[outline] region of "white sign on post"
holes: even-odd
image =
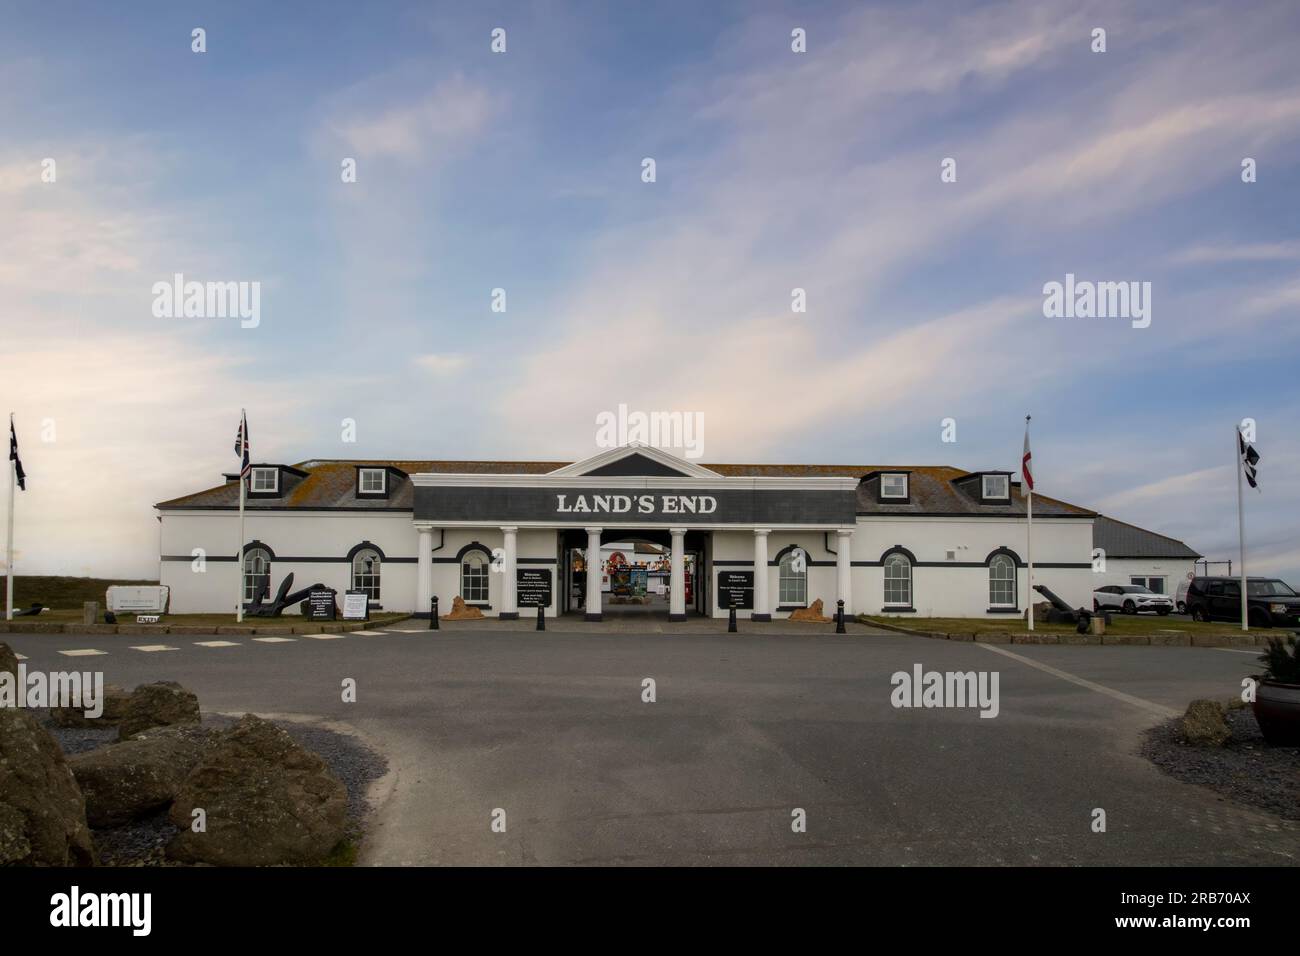
[[[368,620],[368,595],[363,591],[346,591],[344,597],[342,611],[343,620]]]
[[[131,586],[113,585],[106,590],[106,607],[113,612],[126,611],[162,613],[166,611],[169,597],[169,588],[165,586]]]

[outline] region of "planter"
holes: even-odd
[[[1263,679],[1257,686],[1253,710],[1264,738],[1271,746],[1300,746],[1300,684],[1282,683]]]

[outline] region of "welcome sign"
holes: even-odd
[[[714,514],[717,510],[717,498],[709,495],[661,495],[643,494],[635,496],[616,494],[577,495],[571,502],[566,494],[557,494],[556,514],[597,513],[622,514],[635,513],[644,515],[653,514],[675,515],[696,514]]]
[[[662,525],[666,526],[766,524],[852,525],[856,519],[857,494],[851,489],[671,488],[644,489],[575,487],[556,484],[533,486],[418,485],[414,490],[414,519],[490,525],[525,522],[575,526],[597,522],[627,525]]]

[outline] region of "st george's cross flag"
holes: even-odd
[[[1247,443],[1239,430],[1238,434],[1240,462],[1246,482],[1254,489],[1258,488],[1256,477],[1257,467],[1260,457],[1252,444]]]
[[[241,458],[240,479],[247,478],[251,469],[249,453],[249,441],[246,414],[241,414],[241,421],[238,428],[234,449],[236,453]]]
[[[1022,474],[1024,483],[1028,491],[1032,492],[1034,488],[1034,484],[1032,472],[1032,458],[1027,422],[1024,439],[1022,462]]]
[[[14,462],[14,468],[17,485],[19,489],[25,490],[25,472],[19,454],[13,419],[11,414],[11,427],[9,460]]]

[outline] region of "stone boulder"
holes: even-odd
[[[20,708],[0,708],[0,865],[88,866],[96,863],[86,816],[85,801],[58,743],[28,710]]]
[[[1197,699],[1190,703],[1185,714],[1180,721],[1180,726],[1183,736],[1187,743],[1197,746],[1220,747],[1231,737],[1231,732],[1225,721],[1224,709],[1218,701],[1206,699]]]
[[[200,726],[184,724],[150,729],[127,740],[68,757],[68,763],[85,797],[87,821],[94,827],[116,826],[169,806],[185,780],[206,752],[213,732]]]
[[[809,607],[797,609],[791,612],[788,620],[795,621],[822,623],[832,623],[832,618],[825,616],[823,612],[823,600],[815,599]]]
[[[50,714],[55,724],[61,727],[90,727],[119,725],[125,715],[131,692],[115,685],[106,685],[103,690],[103,713],[97,718],[86,717],[84,708],[62,707],[51,708]]]
[[[452,610],[443,616],[445,620],[475,620],[484,618],[482,611],[476,607],[467,606],[462,597],[458,595],[453,600]]]
[[[184,781],[172,805],[169,819],[181,830],[167,847],[167,855],[177,861],[237,866],[289,864],[306,865],[322,862],[345,835],[347,791],[318,756],[298,745],[285,731],[254,715],[246,714],[236,725],[213,740],[204,757]],[[204,810],[206,831],[197,833],[192,830],[194,809]]]
[[[182,724],[198,724],[201,718],[197,695],[175,682],[164,681],[141,685],[135,688],[126,704],[119,723],[119,740],[125,740],[149,728]]]
[[[6,643],[0,642],[0,672],[8,672],[17,676],[17,671],[18,661],[15,653]]]

